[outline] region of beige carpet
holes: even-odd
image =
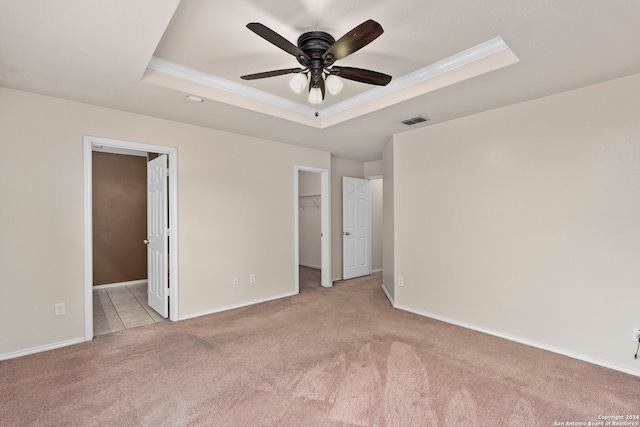
[[[640,378],[632,376],[393,309],[382,292],[380,275],[337,283],[331,290],[315,286],[304,287],[301,295],[222,313],[175,323],[167,322],[119,332],[87,343],[7,361],[0,362],[0,425],[5,426],[480,426],[552,426],[557,423],[598,421],[598,416],[640,414]]]

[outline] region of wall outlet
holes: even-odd
[[[238,286],[239,284],[239,280],[238,276],[234,276],[233,279],[233,284],[234,286]]]
[[[251,274],[250,277],[250,283],[255,283],[256,281],[256,276],[255,274]]]
[[[637,343],[640,338],[640,327],[637,327],[633,328],[633,340]]]
[[[403,277],[398,277],[398,286],[404,286],[404,281]]]
[[[55,304],[55,316],[62,316],[66,314],[66,307],[65,303],[57,303],[59,304]]]

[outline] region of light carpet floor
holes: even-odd
[[[508,426],[552,426],[570,422],[597,422],[599,416],[640,414],[640,378],[393,309],[381,290],[381,276],[377,275],[337,283],[333,288],[305,287],[301,295],[180,322],[165,322],[106,335],[83,344],[0,362],[0,424],[4,426]]]

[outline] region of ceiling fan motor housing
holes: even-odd
[[[335,39],[330,34],[319,31],[313,31],[302,34],[298,39],[298,47],[312,59],[321,59],[324,53],[335,43]],[[308,66],[302,61],[298,58],[299,62],[303,65]]]
[[[298,57],[299,63],[309,70],[311,79],[313,82],[313,87],[317,87],[319,81],[322,77],[323,69],[328,65],[323,58],[324,53],[335,43],[335,39],[330,34],[319,31],[313,31],[302,34],[298,39],[298,47],[311,59],[310,61],[303,57]]]

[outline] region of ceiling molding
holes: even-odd
[[[501,37],[496,37],[492,39],[423,68],[401,77],[393,80],[385,86],[380,86],[343,101],[319,111],[321,118],[326,118],[401,90],[448,72],[506,50],[510,49]]]
[[[153,56],[151,59],[147,68],[156,71],[187,80],[206,86],[221,90],[248,98],[257,101],[311,116],[315,115],[316,109],[308,105],[297,102],[257,89],[203,72],[198,71],[182,65]]]
[[[234,105],[320,129],[325,128],[364,115],[429,92],[512,64],[519,60],[500,36],[487,41],[394,80],[385,86],[379,86],[323,109],[294,101],[254,88],[203,72],[157,57],[152,57],[147,68],[148,72],[143,79],[147,82],[191,94]],[[163,75],[174,79],[162,78]]]

